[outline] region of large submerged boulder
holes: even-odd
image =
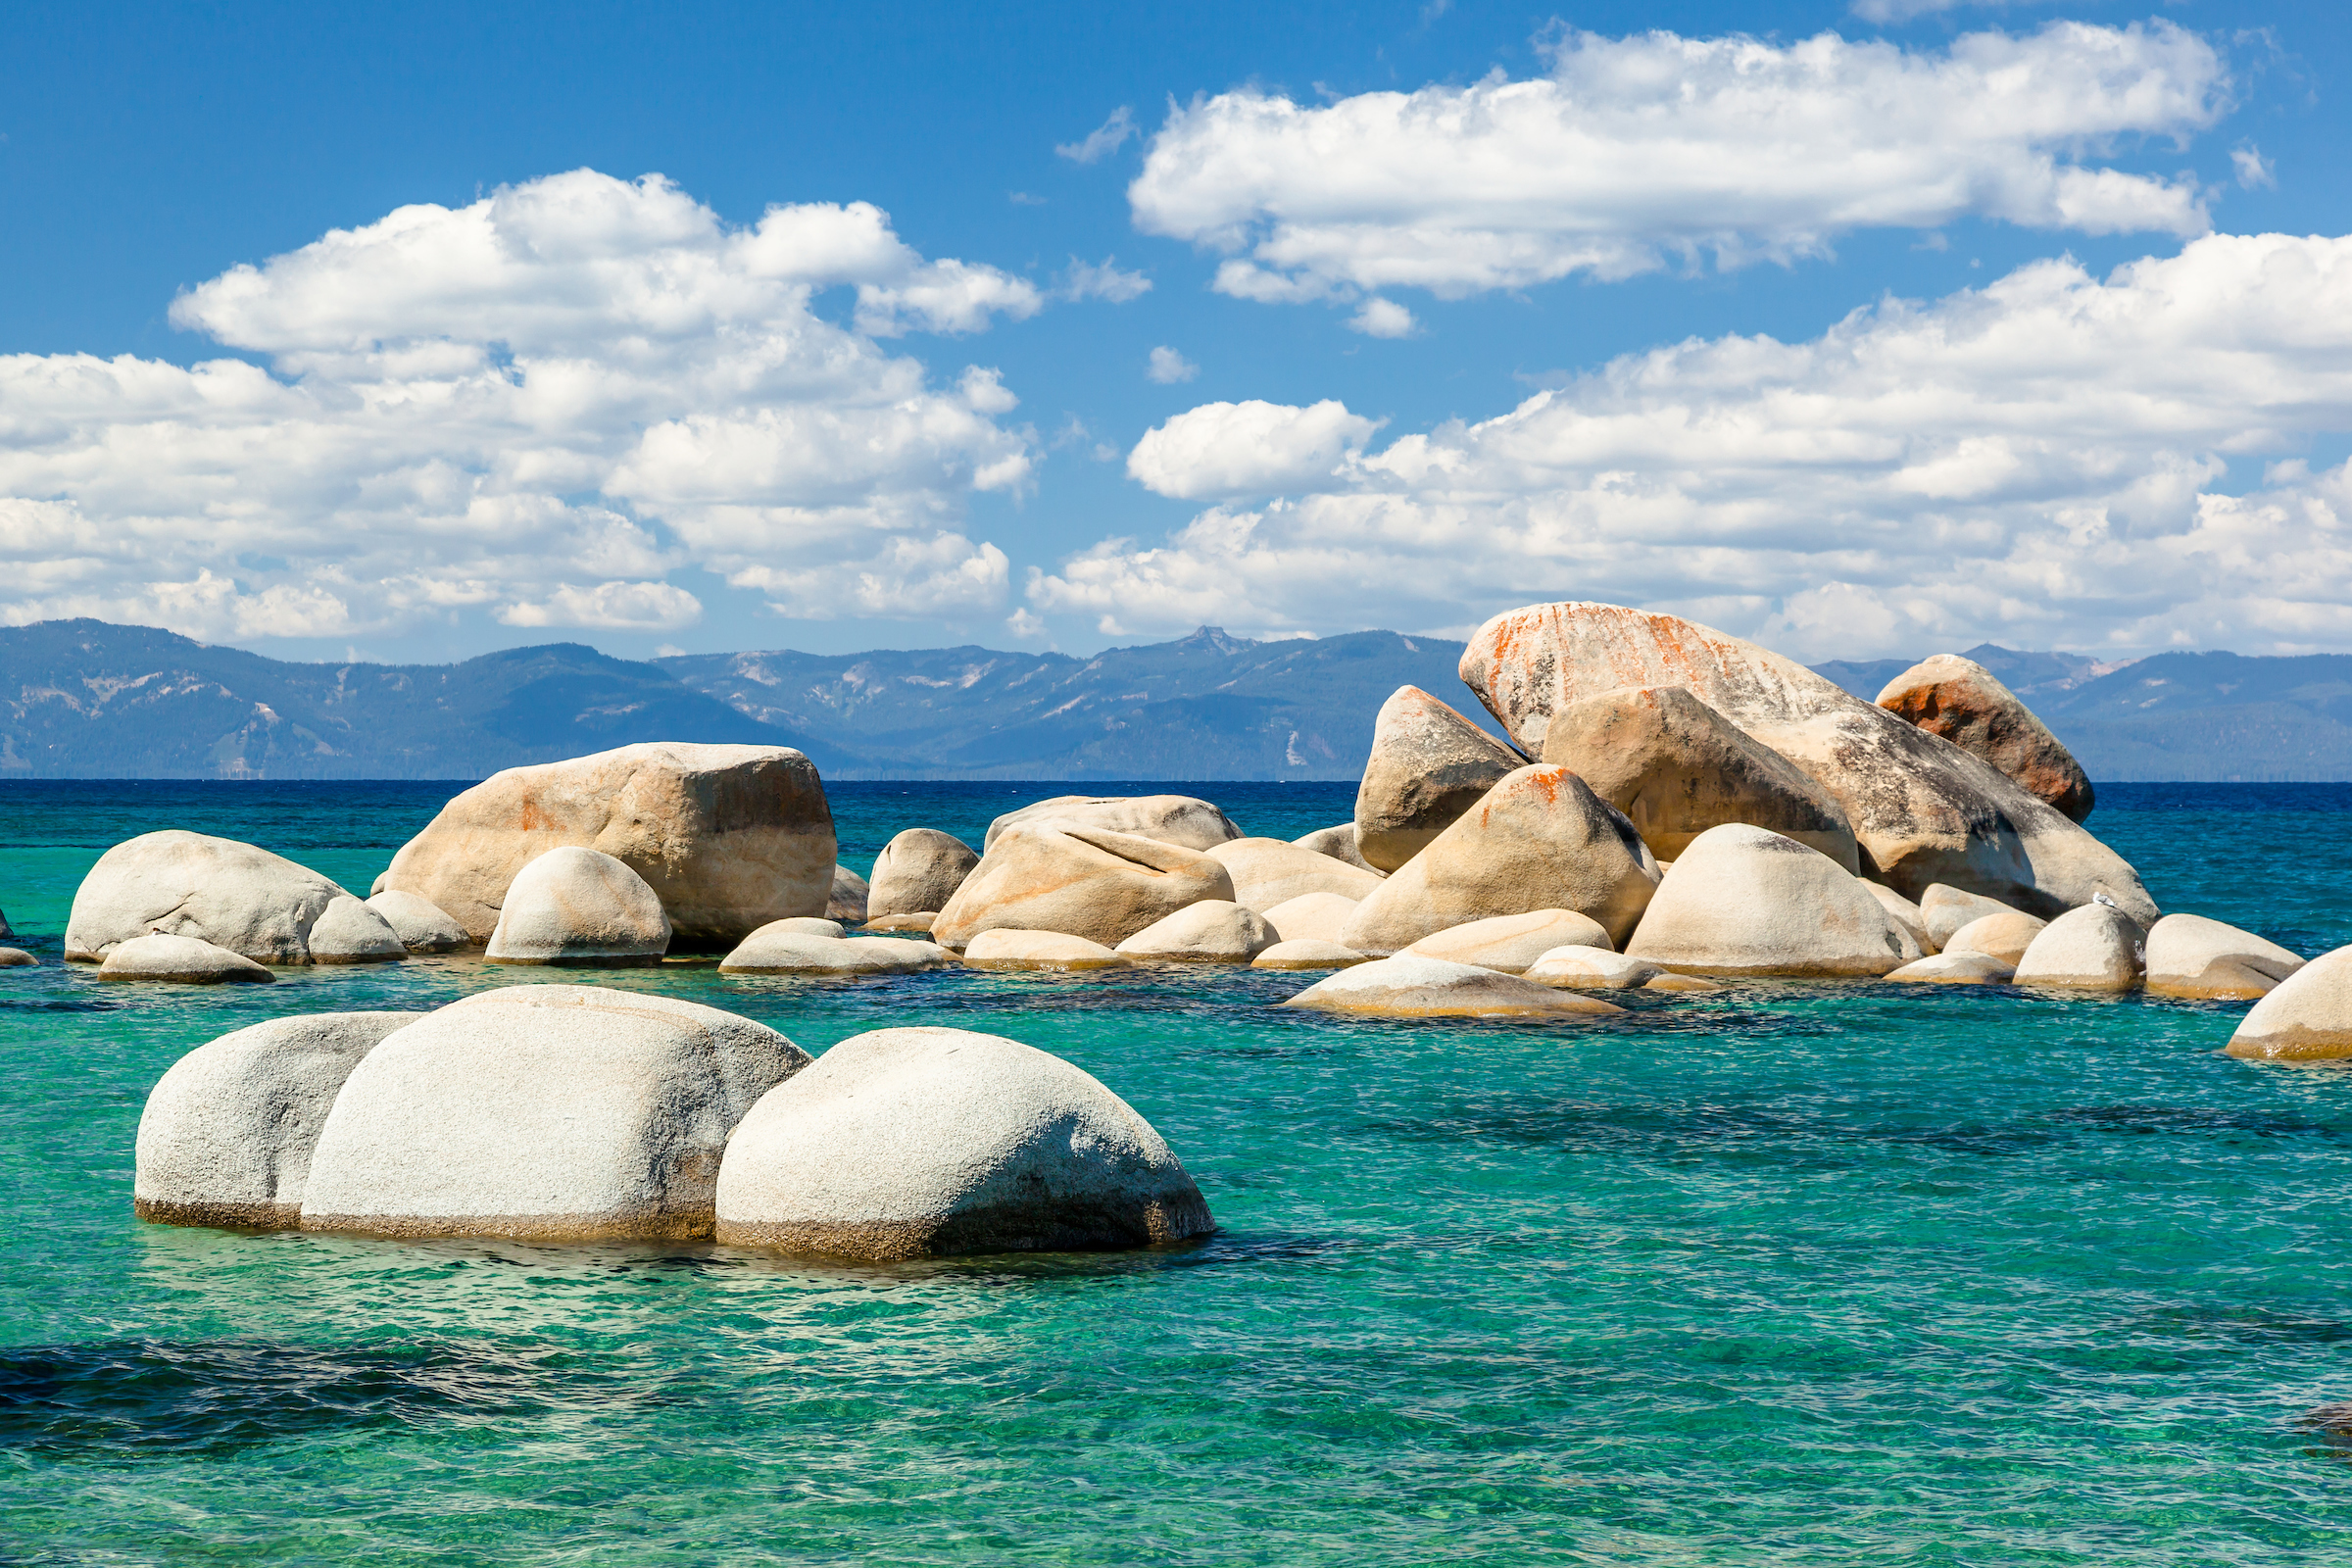
[[[426,828],[400,850],[373,891],[415,892],[455,917],[473,942],[486,942],[497,924],[507,889],[526,864],[559,846],[594,849],[623,861],[655,890],[682,950],[725,950],[772,919],[823,913],[830,896],[837,852],[833,824],[816,769],[802,753],[788,748],[662,742],[635,745],[570,760],[507,769],[453,798]]]
[[[1097,797],[1070,795],[1041,801],[995,818],[984,839],[983,857],[1008,829],[1047,822],[1149,839],[1201,852],[1244,835],[1211,802],[1170,794],[1142,797]]]
[[[868,893],[867,917],[871,919],[910,913],[935,913],[941,910],[978,862],[979,857],[959,839],[937,829],[915,828],[900,832],[885,847],[875,862]]]
[[[2082,822],[2094,807],[2094,790],[2085,772],[2063,744],[1989,669],[1959,655],[1937,655],[1895,677],[1878,694],[1877,705],[1922,729],[1937,735],[1981,759],[2073,821]]]
[[[271,1020],[226,1034],[185,1054],[166,1072],[147,1098],[136,1136],[133,1208],[139,1218],[164,1223],[249,1229],[292,1228],[298,1220],[315,1143],[351,1069],[386,1036],[428,1015],[420,1012],[324,1012]]]
[[[477,1236],[556,1241],[606,1239],[695,1240],[711,1235],[715,1178],[730,1133],[761,1096],[811,1059],[776,1030],[718,1009],[660,997],[592,987],[525,985],[481,993],[450,1004],[389,1035],[352,1069],[316,1141],[303,1199],[301,1228],[404,1237]]]
[[[1704,832],[1671,864],[1624,953],[1678,972],[1714,977],[1843,978],[1882,975],[1923,956],[1920,949],[1861,881],[1819,851],[1774,832],[1742,824],[1724,824]]]
[[[1348,967],[1285,1001],[1283,1006],[1383,1017],[1528,1017],[1615,1014],[1624,1010],[1613,1004],[1483,967],[1413,954],[1402,954]]]
[[[1206,853],[1226,868],[1235,886],[1235,901],[1263,914],[1279,905],[1308,894],[1328,893],[1358,901],[1380,885],[1380,875],[1339,859],[1275,838],[1243,838],[1213,847]]]
[[[2226,1047],[2229,1055],[2249,1059],[2296,1063],[2352,1059],[2352,946],[2323,954],[2289,975],[2246,1013]]]
[[[1356,850],[1367,865],[1388,873],[1402,865],[1526,760],[1430,693],[1408,684],[1390,696],[1377,714],[1372,745],[1359,787],[1354,824]]]
[[[1740,822],[1768,829],[1816,849],[1853,872],[1859,865],[1852,830],[1838,803],[1798,767],[1740,730],[1683,686],[1615,689],[1572,703],[1551,716],[1542,760],[1569,767],[1630,819],[1656,857],[1671,862],[1703,831],[1726,822]]]
[[[2150,994],[2197,999],[2257,1000],[2306,964],[2301,956],[2257,935],[2209,918],[2188,914],[2170,914],[2159,920],[2148,932],[2145,944],[2145,985]]]
[[[85,876],[75,894],[64,941],[67,958],[100,962],[116,945],[156,933],[203,942],[265,964],[286,965],[400,958],[405,952],[388,923],[329,878],[251,844],[177,829],[140,835],[109,849]]]
[[[1553,715],[1584,699],[1622,687],[1683,686],[1757,742],[1790,760],[1838,803],[1857,838],[1865,874],[1913,899],[1935,882],[1976,891],[2042,915],[2088,904],[2102,891],[2136,921],[2153,921],[2156,907],[2131,866],[2097,839],[1981,759],[1852,695],[1793,662],[1727,634],[1673,616],[1604,605],[1573,602],[1530,607],[1491,618],[1468,642],[1460,673],[1524,750],[1542,751]]]
[[[1225,867],[1207,855],[1157,839],[1042,821],[995,833],[989,849],[933,924],[933,940],[958,950],[980,933],[995,928],[1061,932],[1112,947],[1176,910],[1205,899],[1232,900],[1235,889]]]
[[[1573,772],[1556,765],[1534,765],[1513,770],[1361,902],[1339,940],[1344,946],[1373,956],[1393,955],[1435,933],[1476,920],[1544,909],[1571,909],[1597,922],[1615,944],[1631,933],[1656,885],[1656,874],[1629,821],[1598,799]]]
[[[1099,1081],[1064,1060],[1006,1038],[956,1029],[915,1027],[872,1031],[836,1044],[811,1067],[759,1101],[730,1141],[718,1180],[716,1236],[723,1243],[871,1261],[1004,1251],[1108,1250],[1176,1242],[1207,1233],[1214,1224],[1199,1189],[1168,1146],[1142,1116]]]
[[[508,963],[617,967],[658,964],[667,950],[673,931],[654,891],[628,864],[593,849],[566,847],[550,850],[524,866],[507,891],[501,915],[486,946],[485,958]]]

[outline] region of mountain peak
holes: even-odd
[[[1181,651],[1210,650],[1220,654],[1233,654],[1257,645],[1253,640],[1232,638],[1223,628],[1204,624],[1188,636],[1165,646]]]

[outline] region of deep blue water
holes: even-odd
[[[0,905],[49,968],[0,973],[0,1176],[15,1200],[0,1250],[0,1561],[2064,1564],[2311,1564],[2352,1556],[2352,1453],[2297,1419],[2352,1389],[2352,1073],[2256,1067],[2216,1054],[2242,1006],[1869,985],[1746,987],[1709,998],[1646,998],[1623,1020],[1418,1027],[1280,1011],[1299,979],[1169,968],[1082,978],[943,974],[829,983],[720,979],[707,962],[601,978],[745,1011],[816,1051],[862,1029],[917,1018],[1006,1033],[1078,1061],[1152,1118],[1198,1176],[1222,1228],[1204,1245],[1164,1252],[828,1270],[722,1249],[423,1246],[144,1227],[128,1211],[131,1138],[145,1090],[178,1054],[231,1027],[296,1010],[430,1004],[518,976],[472,959],[318,971],[234,992],[105,987],[53,962],[74,884],[107,845],[178,825],[258,841],[362,889],[454,785],[76,783],[0,785]],[[2135,862],[2161,904],[2249,925],[2309,954],[2352,941],[2352,787],[2109,784],[2090,825]],[[1065,785],[833,785],[846,860],[861,869],[899,827],[941,826],[976,842],[989,817]],[[1289,837],[1348,815],[1348,785],[1207,786],[1248,831]]]

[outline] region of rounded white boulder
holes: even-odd
[[[917,828],[901,831],[887,844],[874,864],[867,905],[868,920],[887,916],[940,911],[980,858],[963,841],[936,829]]]
[[[1944,954],[1981,953],[1988,955],[2014,967],[2021,962],[2027,950],[2046,927],[2047,922],[2020,911],[2010,910],[1982,917],[1959,928],[1941,948]]]
[[[466,930],[449,914],[419,895],[400,891],[389,891],[372,895],[366,903],[387,923],[408,953],[440,953],[458,950],[469,944]]]
[[[311,935],[334,901],[350,897],[342,887],[313,870],[248,843],[178,830],[144,834],[110,848],[90,869],[75,893],[64,943],[68,959],[101,961],[115,945],[155,932],[197,940],[268,964],[298,965],[314,962]],[[375,918],[370,910],[364,918],[344,912],[345,928]]]
[[[852,1037],[756,1104],[730,1140],[718,1180],[716,1236],[723,1243],[871,1261],[1005,1251],[1106,1250],[1169,1243],[1207,1233],[1213,1225],[1206,1203],[1173,1152],[1145,1119],[1103,1085],[1067,1061],[1003,1037],[946,1028],[893,1028]]]
[[[2095,903],[2062,913],[2035,934],[2016,963],[2013,978],[2016,985],[2062,989],[2118,992],[2134,989],[2139,983],[2141,931],[2138,924],[2117,908]]]
[[[1119,943],[1114,952],[1133,960],[1247,963],[1278,940],[1268,921],[1252,909],[1233,901],[1210,900],[1189,905]]]
[[[408,948],[384,916],[365,902],[345,893],[330,902],[311,930],[308,942],[313,964],[339,964],[395,961],[405,958]]]
[[[1625,952],[1675,971],[1703,976],[1815,978],[1879,976],[1922,956],[1916,945],[1861,881],[1819,851],[1777,833],[1740,823],[1725,823],[1698,834],[1667,872]]]
[[[2227,1054],[2242,1058],[2296,1063],[2352,1059],[2352,946],[2321,955],[2283,980],[2249,1010],[2227,1045]]]
[[[721,1010],[660,997],[586,986],[523,984],[469,996],[391,1034],[352,1070],[325,1120],[312,1156],[301,1215],[302,1229],[396,1236],[480,1236],[547,1240],[707,1238],[711,1232],[713,1185],[729,1134],[760,1096],[809,1063],[808,1055],[771,1028]]]
[[[330,1108],[352,1069],[386,1036],[424,1017],[425,1012],[328,1012],[271,1020],[224,1035],[185,1054],[168,1070],[148,1096],[136,1135],[133,1212],[153,1222],[244,1229],[292,1228],[298,1221],[313,1151]]]
[[[668,948],[671,927],[652,887],[623,861],[598,851],[569,845],[547,852],[525,865],[510,887],[484,956],[491,960],[514,963],[594,966],[657,965]]]
[[[2145,939],[2146,988],[2153,994],[2181,998],[2254,1000],[2265,996],[2305,964],[2303,957],[2255,934],[2208,918],[2189,914],[2169,914],[2158,920]]]

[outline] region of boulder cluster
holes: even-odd
[[[658,743],[502,773],[453,799],[360,900],[320,874],[253,846],[187,832],[152,832],[109,850],[76,893],[64,949],[107,980],[265,981],[284,965],[361,963],[476,949],[492,963],[617,967],[709,952],[724,976],[857,977],[950,969],[1095,972],[1145,963],[1233,964],[1307,976],[1286,1006],[1387,1017],[1609,1017],[1632,991],[1692,993],[1779,978],[2253,1001],[2228,1051],[2281,1063],[2352,1058],[2352,948],[2312,959],[2216,920],[2159,910],[2131,865],[2084,828],[2092,788],[2058,740],[1988,670],[1947,655],[1906,671],[1871,705],[1770,651],[1671,615],[1567,602],[1499,614],[1472,637],[1459,666],[1496,732],[1410,686],[1381,707],[1353,818],[1289,841],[1248,836],[1212,803],[1187,796],[1055,796],[997,818],[977,849],[930,827],[900,832],[862,878],[841,864],[821,781],[794,750]],[[999,1249],[1130,1246],[1199,1234],[1210,1223],[1197,1188],[1148,1123],[1076,1067],[1004,1038],[937,1028],[880,1029],[811,1059],[776,1031],[720,1010],[610,989],[537,984],[482,993],[429,1014],[329,1013],[254,1026],[192,1052],[157,1085],[139,1134],[137,1208],[155,1220],[422,1236],[705,1238],[870,1259]]]
[[[776,1030],[714,1007],[605,988],[533,984],[487,991],[430,1012],[341,1012],[272,1020],[215,1039],[175,1062],[149,1096],[137,1133],[133,1207],[150,1221],[246,1229],[294,1229],[400,1238],[489,1237],[547,1242],[709,1240],[872,1261],[983,1251],[1129,1248],[1203,1235],[1213,1224],[1197,1185],[1151,1124],[1100,1082],[1064,1060],[1004,1037],[945,1028],[890,1028],[846,1039],[817,1061]]]

